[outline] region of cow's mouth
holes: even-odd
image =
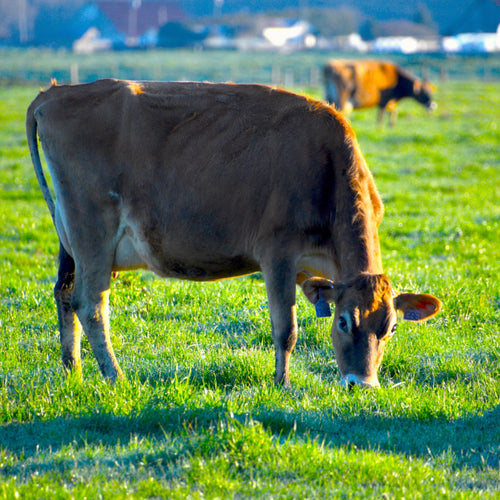
[[[380,388],[380,384],[378,380],[377,376],[371,377],[364,377],[353,374],[347,374],[341,379],[340,385],[346,389],[351,389],[355,387],[366,388],[366,389],[375,388]]]

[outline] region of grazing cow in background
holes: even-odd
[[[352,109],[367,108],[379,106],[378,124],[381,125],[385,111],[390,111],[390,124],[394,125],[397,113],[397,102],[402,99],[410,96],[430,110],[435,109],[436,105],[432,98],[433,86],[425,81],[421,81],[394,63],[375,61],[353,61],[333,60],[325,64],[323,70],[326,99],[329,103],[333,103],[341,112],[348,112]]]
[[[346,120],[330,106],[284,91],[258,85],[140,82],[101,80],[90,84],[52,87],[38,95],[27,111],[27,137],[34,167],[60,241],[60,268],[55,290],[64,368],[81,370],[80,345],[82,326],[104,376],[111,381],[122,375],[111,344],[108,309],[110,278],[113,271],[146,268],[161,276],[199,281],[223,279],[262,270],[267,292],[275,352],[275,383],[289,385],[289,358],[297,339],[296,282],[301,285],[308,299],[324,311],[325,301],[336,303],[332,334],[334,350],[345,385],[378,386],[377,372],[386,343],[395,331],[397,309],[409,320],[422,321],[439,312],[441,302],[429,294],[395,294],[387,277],[383,274],[377,228],[384,208],[353,132]],[[37,144],[39,135],[56,195],[55,204],[43,171]]]

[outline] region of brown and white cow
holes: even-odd
[[[336,356],[344,384],[378,385],[377,373],[386,343],[394,332],[397,310],[416,321],[427,319],[439,311],[441,302],[430,295],[394,294],[388,279],[383,273],[377,229],[384,209],[351,127],[334,108],[298,95],[257,85],[139,82],[102,80],[78,86],[53,86],[34,100],[27,113],[27,134],[34,167],[60,239],[60,267],[55,293],[58,311],[63,366],[81,371],[80,348],[82,326],[104,376],[113,381],[122,374],[111,344],[108,309],[111,272],[145,267],[161,276],[193,280],[214,280],[262,271],[266,285],[275,351],[275,383],[289,385],[289,358],[297,339],[296,282],[300,283],[312,303],[336,302],[332,336]],[[37,130],[57,196],[54,202],[43,172],[37,144]]]
[[[430,110],[435,109],[436,105],[432,98],[433,86],[429,83],[418,79],[394,63],[388,62],[363,60],[355,61],[333,60],[325,64],[323,71],[326,101],[333,103],[340,111],[347,112],[353,109],[367,108],[379,106],[378,123],[381,125],[385,111],[390,111],[390,124],[394,124],[397,113],[397,102],[406,97],[413,98]]]

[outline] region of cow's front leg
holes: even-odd
[[[385,106],[379,106],[377,116],[377,125],[379,128],[383,126],[383,122],[386,110]]]
[[[74,285],[75,271],[75,264],[73,259],[60,244],[59,257],[59,264],[58,279],[54,289],[54,295],[57,307],[59,324],[62,364],[66,371],[74,371],[81,379],[81,326],[79,321],[72,306],[72,298]]]
[[[295,296],[296,275],[295,268],[283,260],[275,265],[263,270],[264,278],[266,285],[272,330],[272,335],[275,348],[275,367],[274,382],[278,385],[289,386],[289,359],[297,340],[297,326]]]
[[[122,379],[123,375],[115,356],[110,337],[109,310],[109,295],[110,273],[90,273],[79,269],[77,264],[72,305],[80,321],[104,377],[113,382],[118,378]]]
[[[394,126],[396,122],[397,116],[398,115],[397,102],[394,100],[390,100],[386,107],[387,110],[390,114],[389,122],[389,126]]]

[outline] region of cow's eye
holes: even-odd
[[[394,324],[391,329],[389,336],[392,337],[396,332],[397,328],[397,324]]]
[[[338,329],[344,333],[349,333],[350,327],[350,322],[346,315],[342,315],[339,317],[338,324]]]

